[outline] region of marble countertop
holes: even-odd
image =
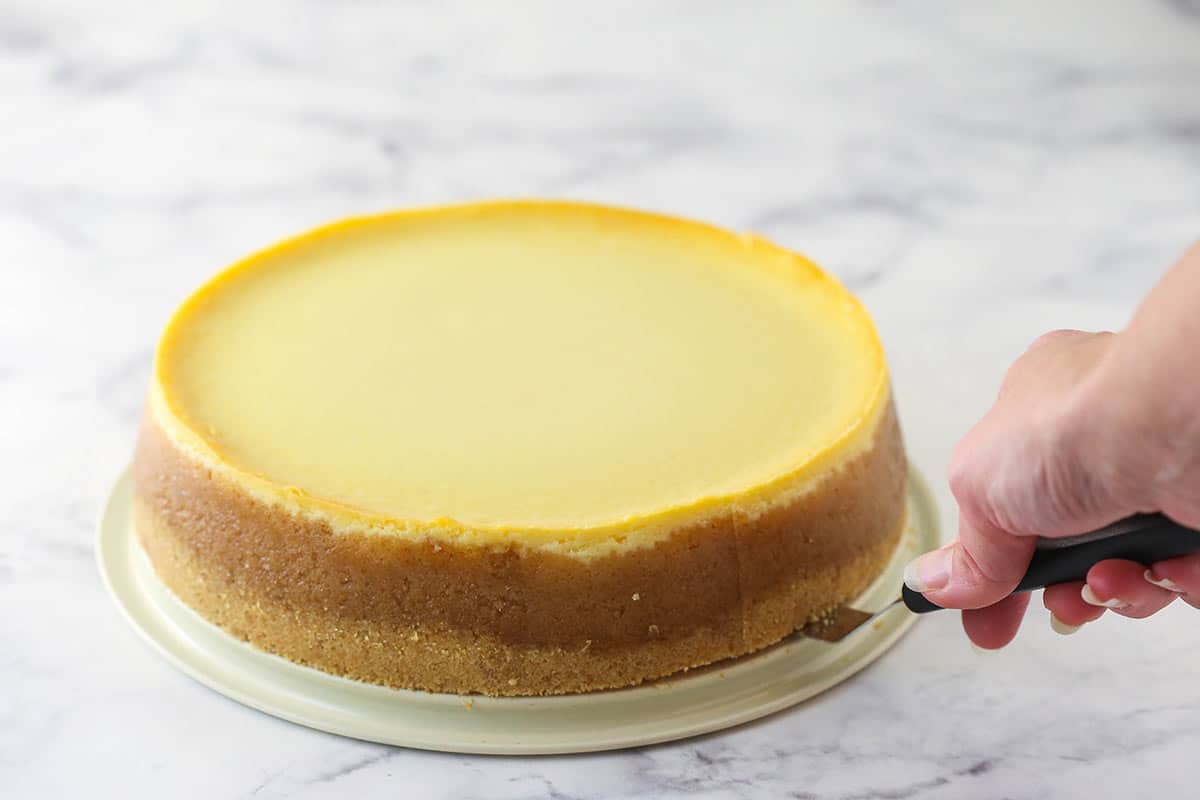
[[[121,619],[99,583],[92,547],[97,509],[130,454],[155,338],[173,306],[204,278],[237,256],[318,222],[354,212],[499,195],[551,195],[637,205],[758,232],[805,251],[843,279],[871,308],[887,347],[911,455],[936,486],[945,519],[955,512],[940,478],[953,443],[988,406],[1006,365],[1037,334],[1052,327],[1120,327],[1156,276],[1200,233],[1200,4],[1192,0],[1137,3],[756,3],[678,2],[445,4],[439,3],[75,3],[0,0],[0,588],[0,797],[36,797],[807,798],[814,800],[1191,796],[1200,737],[1200,616],[1181,604],[1144,623],[1109,618],[1068,638],[1053,635],[1037,602],[1017,643],[994,655],[973,652],[950,614],[923,619],[900,645],[852,681],[794,709],[716,736],[623,752],[537,759],[436,755],[339,739],[263,716],[199,686],[156,657]]]

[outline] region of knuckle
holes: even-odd
[[[1025,352],[1031,352],[1042,346],[1068,339],[1075,338],[1082,335],[1088,335],[1084,332],[1076,329],[1067,329],[1057,329],[1046,332],[1038,336],[1030,343]]]
[[[1008,594],[1009,576],[1000,574],[1001,570],[996,569],[994,565],[986,565],[967,549],[962,546],[956,549],[955,561],[952,568],[956,580],[977,594],[984,605],[995,602]]]
[[[963,511],[970,514],[978,512],[984,499],[985,484],[981,479],[984,473],[983,465],[987,459],[981,455],[982,447],[973,432],[962,439],[952,453],[947,470],[947,482],[952,494]]]
[[[998,392],[998,399],[1002,400],[1012,392],[1014,387],[1018,382],[1019,377],[1025,368],[1024,356],[1011,364],[1005,371]]]
[[[953,495],[961,503],[972,493],[973,477],[973,470],[967,459],[955,453],[950,462],[947,473],[948,485]]]

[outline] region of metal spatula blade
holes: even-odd
[[[876,620],[888,611],[900,604],[903,601],[899,598],[874,614],[847,606],[840,607],[819,620],[808,623],[799,630],[802,635],[823,641],[835,643],[841,641],[858,629],[866,627],[868,623]]]

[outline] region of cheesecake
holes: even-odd
[[[906,461],[880,342],[868,314],[846,288],[805,258],[760,238],[673,217],[582,203],[505,201],[401,211],[340,221],[276,244],[229,267],[188,297],[160,337],[134,460],[134,521],[137,537],[160,581],[199,615],[258,648],[328,673],[402,689],[495,695],[548,695],[625,687],[765,648],[858,595],[888,563],[905,523]]]

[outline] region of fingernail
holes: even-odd
[[[995,650],[987,649],[980,647],[971,640],[970,644],[973,651],[978,655],[990,655],[996,652]]]
[[[1148,569],[1144,573],[1144,578],[1149,583],[1175,593],[1184,594],[1185,590],[1169,579],[1161,578],[1157,578],[1154,574],[1152,570]]]
[[[904,583],[912,590],[921,593],[941,589],[948,585],[950,580],[953,551],[951,545],[926,553],[908,563],[904,571]]]
[[[1064,622],[1051,613],[1050,620],[1050,625],[1053,631],[1062,635],[1070,635],[1076,632],[1080,629],[1081,625],[1071,625]]]
[[[1082,600],[1090,605],[1099,607],[1110,608],[1120,608],[1128,605],[1119,598],[1111,598],[1107,600],[1102,600],[1094,593],[1089,585],[1085,584],[1082,589],[1081,594]]]

